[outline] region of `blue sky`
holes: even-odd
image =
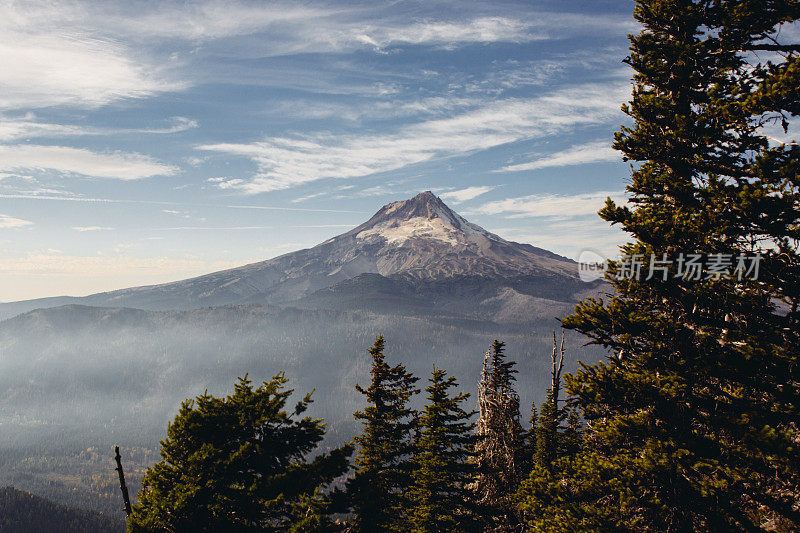
[[[627,53],[627,34],[636,31],[630,1],[464,2],[123,2],[0,2],[0,301],[64,294],[74,295],[178,279],[263,259],[319,243],[360,223],[382,205],[430,189],[468,219],[504,237],[576,257],[585,248],[612,255],[624,237],[595,216],[606,195],[621,199],[629,169],[609,147],[614,131],[627,120],[618,109],[630,94],[630,71],[621,61]]]

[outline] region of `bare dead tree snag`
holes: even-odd
[[[556,333],[553,329],[553,338],[552,367],[551,375],[552,381],[552,394],[554,409],[558,410],[558,404],[561,381],[561,375],[564,362],[565,350],[564,346],[565,336],[563,329],[562,329],[560,342],[560,346],[557,345]]]
[[[126,515],[130,516],[132,512],[128,490],[125,480],[124,473],[121,461],[121,457],[119,449],[119,446],[115,446],[115,459],[117,466],[116,471],[118,472],[121,491],[123,497]]]

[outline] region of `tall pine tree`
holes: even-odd
[[[546,392],[546,398],[537,417],[536,409],[532,408],[531,429],[527,432],[525,473],[527,477],[522,482],[517,496],[525,522],[535,531],[550,529],[542,526],[545,517],[559,512],[561,501],[556,506],[552,500],[553,492],[559,492],[562,481],[570,471],[574,458],[581,450],[583,444],[583,435],[579,415],[572,404],[572,397],[562,401],[560,393],[562,385],[561,378],[565,353],[564,344],[566,339],[562,330],[560,346],[553,331],[553,340],[551,385]],[[574,523],[563,519],[557,525],[561,527],[560,531],[576,531],[581,529]]]
[[[281,373],[256,389],[245,376],[236,384],[234,394],[221,399],[207,394],[184,402],[161,444],[161,461],[149,469],[143,479],[139,500],[129,520],[128,530],[134,532],[216,532],[285,531],[304,521],[308,508],[305,503],[313,501],[319,507],[324,501],[318,490],[345,473],[348,467],[347,456],[353,451],[346,447],[307,461],[306,456],[314,451],[324,435],[324,425],[321,420],[308,417],[298,418],[312,401],[309,393],[298,403],[291,414],[285,410],[286,404],[293,391],[283,388],[288,380]],[[328,522],[324,512],[316,524],[322,526]]]
[[[563,330],[560,345],[558,345],[555,331],[553,331],[553,342],[551,380],[551,384],[546,393],[546,398],[541,407],[541,413],[538,421],[531,429],[535,441],[534,452],[534,464],[550,470],[559,450],[559,425],[567,418],[567,410],[559,406],[560,392],[562,384],[561,377],[563,368],[565,351],[564,347],[565,339]]]
[[[355,417],[363,423],[362,433],[356,437],[357,455],[355,460],[356,472],[348,484],[353,516],[352,525],[355,530],[365,532],[405,531],[408,509],[408,489],[411,483],[412,461],[416,423],[416,413],[408,404],[413,395],[420,391],[414,385],[419,380],[401,365],[390,366],[385,359],[384,350],[385,340],[379,335],[369,353],[372,359],[370,384],[366,389],[357,384],[356,390],[366,397],[367,407],[355,413]]]
[[[435,367],[426,390],[428,394],[425,408],[419,419],[420,432],[414,459],[415,467],[411,492],[411,510],[408,529],[416,533],[456,532],[478,531],[479,519],[471,502],[474,495],[467,485],[474,480],[476,471],[474,463],[470,461],[475,446],[474,423],[469,421],[477,412],[466,412],[462,406],[470,398],[468,393],[451,394],[450,390],[458,387],[456,378]]]
[[[623,108],[635,121],[616,135],[615,147],[636,164],[629,187],[629,206],[618,206],[609,200],[600,215],[628,232],[636,240],[622,248],[623,254],[643,261],[643,276],[634,276],[622,261],[612,264],[608,276],[617,291],[614,298],[584,301],[564,323],[613,351],[607,362],[585,367],[566,382],[591,425],[585,447],[550,493],[550,504],[535,525],[541,530],[714,531],[800,530],[800,435],[800,333],[798,309],[800,298],[800,150],[796,143],[771,141],[775,137],[787,137],[791,118],[800,114],[800,46],[781,27],[800,18],[800,4],[795,0],[637,0],[634,14],[644,31],[631,37],[630,65],[635,69],[633,100]],[[704,269],[693,272],[687,265],[688,254],[699,254]],[[760,252],[760,263],[748,258]]]

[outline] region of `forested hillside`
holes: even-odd
[[[9,533],[119,533],[125,530],[125,522],[120,518],[114,518],[97,513],[67,507],[24,491],[17,490],[12,487],[0,488],[0,532]]]

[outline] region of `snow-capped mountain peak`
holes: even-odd
[[[454,212],[430,191],[425,191],[410,199],[391,203],[384,206],[368,221],[354,230],[355,238],[361,240],[370,240],[381,239],[392,245],[401,246],[411,241],[426,240],[439,241],[453,246],[475,244],[486,245],[485,240],[504,242],[501,238],[484,230],[478,226],[470,223]]]
[[[426,191],[410,199],[386,204],[364,224],[313,247],[264,261],[181,281],[152,286],[130,288],[78,298],[57,298],[0,305],[0,314],[6,308],[6,314],[67,303],[118,307],[125,306],[146,309],[181,309],[251,302],[292,302],[320,290],[365,274],[428,282],[447,282],[460,279],[520,280],[525,279],[552,286],[570,286],[577,281],[577,266],[568,259],[530,245],[507,241],[462,218],[431,192]]]

